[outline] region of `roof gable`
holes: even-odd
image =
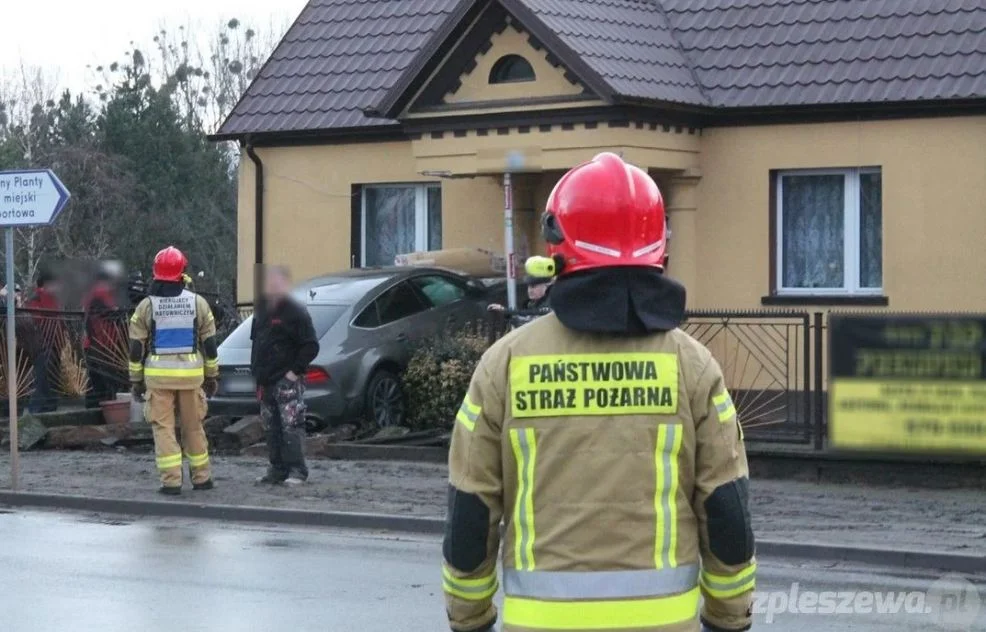
[[[556,98],[560,99],[575,98],[592,93],[546,51],[531,44],[529,35],[514,23],[497,33],[493,33],[488,42],[468,64],[453,84],[445,89],[438,104],[445,105],[488,104],[505,101]],[[493,84],[490,79],[497,63],[509,55],[519,56],[530,64],[535,76],[532,82]],[[439,105],[417,103],[413,105]]]
[[[582,83],[590,92],[611,103],[623,99],[703,105],[706,101],[658,5],[644,0],[466,0],[472,3],[471,10],[459,14],[460,24],[445,29],[428,43],[419,54],[420,65],[411,68],[398,84],[382,98],[374,112],[385,118],[395,118],[412,96],[413,89],[425,80],[439,50],[449,50],[455,38],[463,38],[459,46],[467,46],[470,39],[486,37],[480,28],[474,28],[471,21],[498,20],[504,15],[530,35],[534,47],[546,49],[549,61],[566,68],[570,76]]]

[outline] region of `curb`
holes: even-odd
[[[870,548],[812,543],[794,543],[783,541],[757,539],[756,548],[758,557],[780,557],[795,558],[804,560],[833,561],[914,569],[939,570],[974,575],[986,572],[986,555],[969,555],[941,552],[931,552],[874,547]]]
[[[196,504],[192,503],[94,498],[76,496],[0,491],[0,506],[23,508],[38,508],[170,518],[185,518],[253,523],[272,523],[284,525],[390,531],[434,535],[444,533],[444,519],[434,518],[348,512],[329,512],[242,506]],[[783,557],[810,560],[836,561],[914,569],[941,570],[969,574],[986,573],[986,555],[967,555],[950,553],[831,545],[818,543],[796,543],[772,540],[757,540],[757,555],[767,557]]]
[[[129,500],[62,495],[0,491],[0,506],[23,508],[38,508],[57,509],[83,512],[134,515],[144,517],[184,518],[252,523],[273,523],[287,525],[373,530],[387,530],[423,534],[441,534],[444,529],[444,520],[433,518],[347,512],[323,512],[276,508],[199,504],[180,502]]]

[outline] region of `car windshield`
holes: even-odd
[[[312,319],[317,339],[321,339],[329,329],[339,318],[348,307],[341,305],[306,305]],[[251,316],[237,327],[223,343],[223,346],[230,348],[246,349],[251,347],[251,340],[250,335],[253,317]]]

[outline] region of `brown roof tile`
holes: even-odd
[[[706,100],[663,14],[655,3],[644,0],[521,0],[546,26],[559,35],[562,40],[610,85],[614,93],[624,97],[656,101],[705,104]]]
[[[366,118],[361,110],[372,105],[409,65],[418,51],[460,0],[311,0],[219,131],[220,137],[256,133],[305,131],[388,125],[393,121]]]
[[[503,0],[503,5],[558,37],[555,41],[579,62],[570,68],[593,75],[588,82],[618,98],[718,108],[845,104],[986,98],[986,2],[982,0]],[[418,55],[455,11],[479,0],[311,0],[218,134],[225,137],[256,133],[332,130],[389,125],[394,121],[365,117],[363,110],[375,105],[412,65]]]
[[[659,0],[683,49],[712,104],[721,107],[755,107],[986,98],[986,4],[981,0]]]

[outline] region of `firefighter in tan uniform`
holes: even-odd
[[[185,287],[183,275],[188,260],[175,247],[169,247],[156,254],[153,267],[153,280],[147,296],[137,307],[129,325],[130,349],[130,376],[134,394],[140,398],[146,391],[147,414],[153,430],[157,464],[161,478],[161,493],[169,495],[181,494],[183,453],[188,462],[194,490],[208,490],[214,487],[211,477],[207,442],[203,424],[207,409],[206,395],[211,396],[216,393],[218,368],[215,319],[206,300]],[[176,408],[180,419],[182,446],[176,440]]]
[[[444,548],[443,583],[451,629],[460,632],[490,631],[499,616],[492,600],[499,586],[500,526],[503,522],[503,631],[606,630],[679,632],[748,630],[750,613],[755,580],[754,541],[748,508],[748,470],[741,429],[719,366],[706,348],[677,327],[684,319],[685,289],[662,275],[666,241],[664,205],[655,181],[614,154],[603,154],[563,176],[549,199],[542,225],[556,275],[549,314],[508,334],[483,355],[457,417],[451,446],[449,504]]]

